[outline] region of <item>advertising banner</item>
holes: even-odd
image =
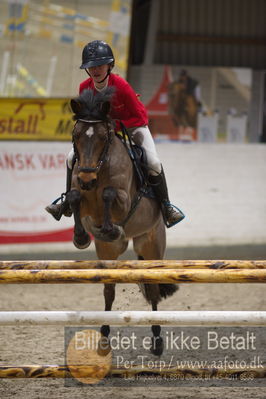
[[[66,155],[71,147],[71,143],[31,142],[7,142],[1,145],[0,154],[0,178],[1,184],[0,199],[1,203],[0,214],[0,244],[59,241],[67,241],[72,240],[73,223],[73,219],[64,217],[58,222],[43,209],[61,194],[65,189],[65,163]]]
[[[69,105],[69,98],[52,98],[47,99],[39,98],[34,99],[20,98],[0,98],[0,140],[38,140],[61,141],[70,141],[73,127],[72,114]]]

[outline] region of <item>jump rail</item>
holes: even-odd
[[[24,325],[54,325],[75,326],[79,325],[96,326],[100,326],[103,324],[109,324],[114,326],[131,325],[139,325],[143,326],[157,324],[163,325],[192,326],[244,326],[248,325],[257,326],[266,326],[266,311],[158,311],[154,312],[146,311],[74,311],[15,311],[10,312],[6,311],[0,311],[0,326]]]
[[[219,269],[215,270],[205,269],[164,269],[160,270],[156,269],[138,269],[134,270],[122,269],[86,269],[76,270],[70,269],[68,270],[0,270],[0,284],[10,284],[14,283],[25,284],[44,284],[79,283],[146,283],[150,284],[169,283],[177,284],[180,283],[266,283],[266,269],[229,269],[223,270]]]
[[[128,261],[122,260],[72,260],[49,260],[45,261],[41,260],[33,260],[31,261],[0,261],[0,270],[32,270],[55,269],[59,270],[76,269],[208,269],[213,270],[220,269],[218,270],[237,269],[266,269],[266,260],[145,260],[141,261],[133,260]]]
[[[181,261],[162,260],[158,261],[0,261],[0,283],[4,284],[21,283],[19,284],[36,283],[54,284],[61,283],[206,283],[266,283],[266,260],[259,261],[223,260],[207,260],[199,261],[189,260]],[[67,311],[29,311],[27,312],[0,312],[0,326],[19,325],[87,325],[99,326],[103,324],[120,325],[151,325],[158,324],[162,325],[195,326],[266,326],[266,312],[262,311],[159,311],[155,312],[145,311],[111,311],[107,312]],[[241,379],[243,375],[255,378],[266,378],[266,368],[252,369],[190,369],[171,368],[166,370],[162,369],[153,369],[134,366],[129,369],[117,368],[113,366],[108,376],[139,375],[165,375],[186,376],[193,375],[226,378],[230,375]],[[96,372],[94,365],[79,366],[41,365],[18,366],[8,365],[0,367],[0,378],[63,378],[72,377],[72,372],[77,376],[77,368],[84,375]]]
[[[248,369],[238,368],[225,369],[221,368],[218,369],[214,368],[199,368],[187,369],[175,367],[161,368],[151,368],[139,366],[136,365],[129,368],[120,368],[112,367],[108,376],[121,377],[127,376],[150,375],[160,375],[172,377],[172,376],[187,377],[191,376],[196,377],[213,378],[217,377],[222,378],[228,378],[229,376],[240,379],[247,376],[251,379],[256,378],[266,378],[266,367],[260,368],[252,368]],[[9,365],[5,366],[0,366],[0,378],[73,378],[73,373],[76,377],[79,372],[83,377],[87,375],[96,375],[95,366],[81,366],[71,365],[67,366],[63,365],[30,365],[16,366]]]

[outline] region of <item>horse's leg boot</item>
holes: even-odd
[[[45,210],[49,213],[58,221],[61,219],[62,215],[69,217],[72,216],[72,211],[67,200],[66,195],[65,198],[62,202],[58,204],[56,203],[58,200],[51,204],[46,207]],[[67,166],[66,187],[66,192],[65,194],[69,192],[71,188],[72,174],[72,169],[71,169]]]
[[[151,175],[149,176],[149,180],[154,190],[155,194],[157,198],[160,203],[163,216],[165,224],[168,228],[173,226],[183,220],[185,216],[181,210],[170,203],[169,199],[167,185],[163,169],[162,167],[162,172],[158,175],[155,176]]]

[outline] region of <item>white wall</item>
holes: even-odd
[[[199,144],[159,143],[157,147],[166,172],[171,200],[174,204],[181,208],[186,215],[186,219],[179,224],[167,231],[168,239],[168,246],[210,245],[255,244],[261,244],[266,243],[266,146],[259,144]]]
[[[265,182],[266,172],[266,146],[262,144],[205,144],[197,143],[187,144],[163,142],[156,144],[161,161],[164,167],[168,183],[171,201],[185,213],[186,217],[181,223],[172,228],[167,230],[167,243],[169,247],[251,244],[266,244],[266,186]],[[2,169],[2,188],[7,185],[6,189],[2,191],[2,211],[7,206],[18,212],[20,208],[34,210],[33,204],[42,216],[42,230],[60,229],[70,226],[71,221],[67,218],[59,222],[55,221],[42,209],[64,189],[65,173],[61,163],[56,171],[43,171],[42,188],[34,184],[35,190],[31,188],[27,195],[25,171],[17,171],[18,176],[22,173],[25,179],[23,195],[17,184],[12,184],[10,178],[5,177]],[[58,150],[62,154],[67,153],[70,143],[41,143],[35,144],[22,142],[19,147],[21,152],[33,150],[31,146],[35,148],[36,158],[41,150],[47,153]],[[0,252],[19,251],[26,247],[31,251],[41,246],[34,244],[28,245],[0,245]],[[42,245],[48,250],[55,250],[59,249],[74,250],[74,245],[70,244]],[[6,150],[14,148],[14,143],[3,142],[3,152],[6,145]],[[32,182],[33,175],[28,177],[28,184]],[[6,198],[9,191],[11,198]],[[41,227],[36,226],[37,232]],[[37,168],[35,173],[38,178]]]

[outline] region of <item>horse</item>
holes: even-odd
[[[73,241],[76,247],[82,249],[90,246],[90,234],[94,237],[95,246],[97,255],[100,260],[114,260],[127,250],[129,240],[133,239],[133,247],[139,260],[148,260],[163,259],[166,245],[166,238],[165,227],[159,204],[156,199],[142,196],[136,207],[136,199],[139,194],[138,187],[139,187],[133,163],[124,144],[115,132],[114,121],[109,117],[110,103],[113,93],[113,88],[107,88],[103,91],[95,94],[92,90],[84,90],[79,97],[71,99],[70,103],[74,116],[75,123],[72,134],[73,145],[76,158],[73,174],[71,190],[67,193],[67,199],[73,213],[75,223]],[[157,311],[157,305],[162,299],[172,295],[177,290],[177,286],[173,284],[140,284],[141,291],[146,299],[151,305],[153,311]],[[163,351],[163,341],[160,335],[161,329],[159,325],[152,325],[151,353],[159,356]],[[115,298],[115,284],[104,284],[105,311],[110,311]],[[101,330],[102,335],[108,338],[111,328],[107,325],[102,325]]]
[[[197,126],[197,110],[198,108],[197,101],[194,95],[187,93],[185,85],[183,82],[174,82],[169,85],[168,91],[169,105],[169,112],[172,118],[175,125],[177,126],[181,126],[185,128],[189,127],[195,129]]]

